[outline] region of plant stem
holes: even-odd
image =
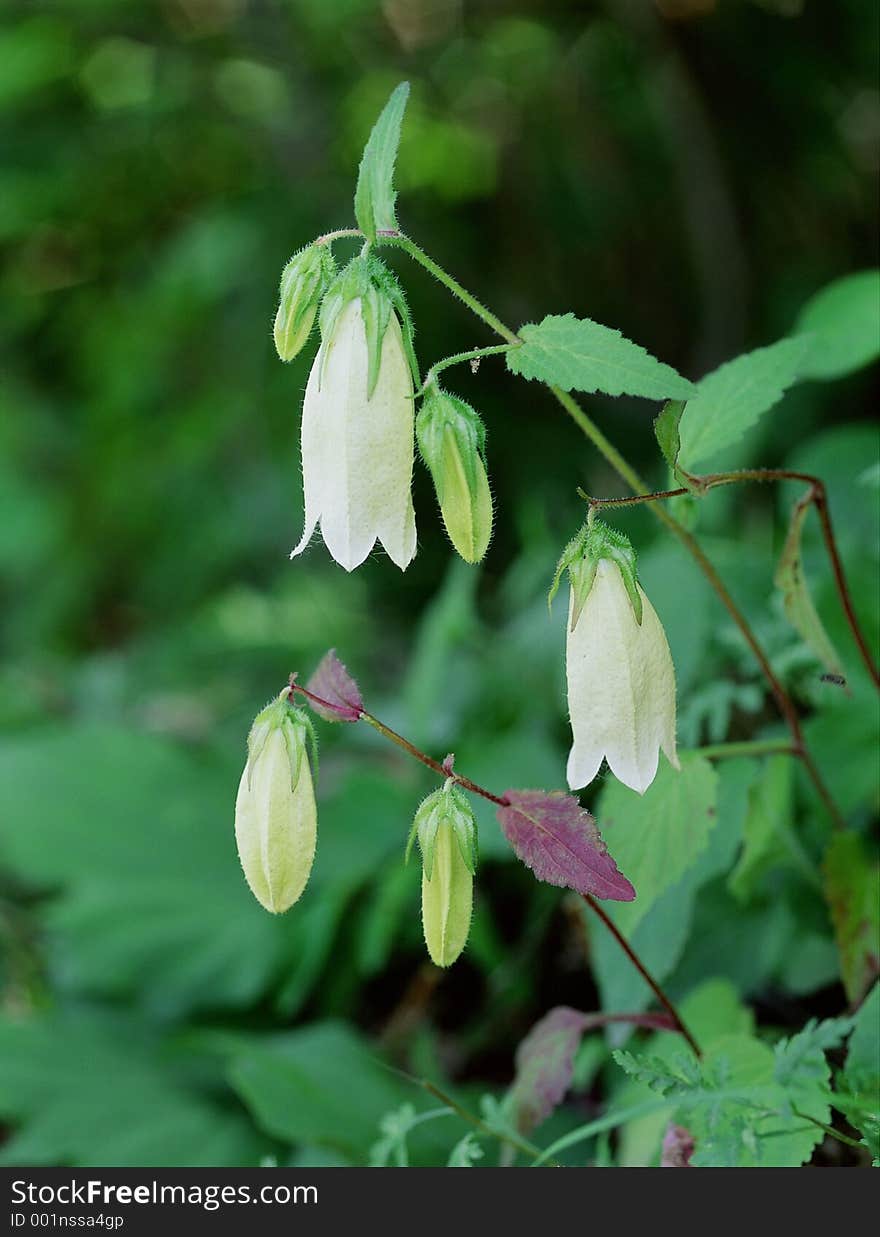
[[[533,1158],[546,1156],[542,1149],[525,1140],[504,1131],[496,1130],[444,1092],[434,1083],[426,1079],[418,1079],[419,1084],[430,1094],[443,1103],[452,1111],[483,1134],[514,1147],[521,1152]],[[561,1167],[556,1161],[547,1158],[543,1161],[554,1167]]]
[[[695,749],[695,754],[708,759],[719,759],[758,756],[777,754],[784,754],[793,755],[797,753],[790,742],[786,740],[755,740],[748,741],[725,743],[705,746]]]
[[[676,1028],[686,1041],[698,1058],[702,1056],[701,1049],[679,1014],[676,1008],[661,986],[654,978],[612,920],[595,898],[588,894],[583,894],[583,899],[586,903],[602,921],[614,937],[672,1019]]]
[[[848,1146],[856,1148],[864,1151],[866,1147],[864,1143],[854,1139],[820,1120],[811,1116],[792,1106],[791,1112],[799,1118],[811,1123],[824,1131],[829,1136]]]
[[[396,744],[413,757],[444,778],[450,778],[463,788],[482,797],[498,806],[508,806],[508,800],[496,795],[469,779],[455,772],[445,764],[437,761],[422,751],[409,741],[365,710],[361,715],[361,720],[365,721],[385,737]]]
[[[874,661],[857,619],[833,529],[825,484],[821,479],[813,475],[785,469],[744,469],[725,473],[708,475],[698,479],[709,486],[735,484],[741,482],[798,481],[810,486],[808,494],[800,502],[815,505],[820,524],[824,543],[831,563],[836,589],[850,629],[863,661],[875,685],[880,689],[880,671]]]
[[[480,796],[499,807],[508,806],[509,801],[492,793],[477,783],[453,770],[451,756],[442,762],[437,761],[370,713],[362,709],[357,720],[365,721],[386,738],[444,779],[449,778],[464,789]],[[680,1032],[696,1054],[700,1055],[699,1047],[683,1022],[674,1005],[608,916],[591,895],[581,895],[594,912],[601,918],[668,1013],[676,1030]],[[324,709],[346,716],[345,710],[296,683],[296,675],[290,675],[290,695],[298,692]],[[632,1015],[610,1015],[611,1020],[632,1020]]]
[[[418,394],[421,395],[444,369],[456,364],[468,361],[479,362],[482,358],[506,353],[518,345],[510,344],[488,346],[458,353],[442,359],[432,365],[427,374],[422,389]]]
[[[510,344],[516,345],[522,342],[516,334],[474,296],[465,289],[414,242],[409,237],[399,234],[382,234],[382,241],[401,249],[419,263],[451,292],[465,303],[477,317],[481,319]]]
[[[805,743],[796,707],[773,670],[748,621],[738,607],[693,535],[661,505],[651,504],[649,509],[683,545],[695,560],[743,636],[761,668],[782,715],[792,735],[793,747],[836,826],[843,827],[845,823]],[[522,342],[514,332],[410,239],[399,233],[382,238],[406,252],[471,309],[473,313],[504,339],[513,345]],[[606,437],[568,392],[548,383],[548,389],[612,467],[637,495],[650,491],[638,473]]]

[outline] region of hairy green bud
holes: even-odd
[[[329,245],[315,243],[296,253],[285,266],[280,282],[280,299],[273,330],[276,349],[281,360],[287,362],[292,360],[301,350],[307,341],[312,329],[322,297],[335,275],[335,263]]]
[[[443,788],[428,796],[417,810],[406,854],[417,836],[422,855],[422,912],[424,936],[430,957],[437,966],[448,967],[459,957],[467,941],[472,911],[474,874],[477,860],[477,843],[476,824],[470,804],[461,790],[449,778]]]
[[[479,416],[470,405],[434,386],[425,395],[416,425],[416,434],[422,456],[431,473],[446,530],[456,550],[465,561],[476,564],[484,557],[491,537],[493,518],[492,499],[485,466],[485,429]]]
[[[235,810],[235,831],[239,857],[248,884],[259,903],[272,913],[284,912],[299,899],[309,878],[315,854],[317,815],[307,744],[314,734],[307,714],[289,705],[287,689],[255,718],[248,740],[248,756],[239,787]]]

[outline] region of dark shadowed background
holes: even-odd
[[[562,784],[568,738],[563,691],[563,604],[548,621],[545,596],[558,554],[583,517],[576,486],[610,497],[624,488],[541,386],[512,379],[496,359],[446,376],[484,415],[498,523],[489,556],[478,570],[456,561],[439,521],[429,476],[417,467],[418,556],[404,577],[379,553],[348,577],[318,542],[292,565],[286,556],[300,536],[299,407],[314,348],[282,366],[270,339],[278,279],[288,255],[321,232],[350,225],[357,161],[373,120],[399,79],[413,84],[397,171],[402,227],[512,326],[567,309],[615,327],[695,380],[727,358],[784,336],[809,296],[836,277],[877,264],[878,16],[868,0],[491,3],[486,0],[81,0],[5,6],[0,42],[2,337],[0,448],[0,940],[3,944],[0,1093],[8,1162],[174,1164],[367,1162],[381,1118],[422,1093],[372,1060],[372,1053],[477,1100],[509,1086],[516,1043],[551,1005],[644,1009],[650,995],[631,977],[578,907],[513,862],[490,814],[483,814],[476,914],[468,952],[448,975],[427,963],[418,922],[418,869],[400,862],[413,809],[433,779],[368,732],[322,724],[318,862],[306,896],[284,919],[272,920],[250,898],[235,857],[231,815],[250,719],[296,669],[305,675],[332,645],[357,676],[374,713],[489,786]],[[787,1030],[846,1005],[826,904],[792,857],[774,851],[732,888],[725,872],[667,906],[654,963],[680,998],[711,980],[767,1028]],[[772,572],[794,491],[750,490],[705,501],[696,527],[812,725],[819,759],[863,829],[875,808],[872,700],[842,710],[773,599]],[[870,414],[876,369],[832,383],[802,383],[719,463],[803,466],[826,477],[858,611],[876,644],[877,487],[856,482],[878,457]],[[622,516],[676,658],[682,745],[775,734],[776,713],[747,651],[691,564],[642,511]],[[443,355],[492,341],[486,329],[400,254],[389,255],[411,301],[422,368]],[[657,486],[665,485],[646,401],[587,397],[590,414]],[[620,1088],[597,1034],[581,1054],[578,1097],[539,1141],[587,1119]],[[860,673],[814,528],[806,552],[818,606],[856,681]],[[828,826],[800,784],[786,808],[814,867]],[[441,1164],[467,1127],[455,1120],[425,1124],[415,1158]],[[612,1150],[621,1162],[656,1163],[660,1129],[629,1128]],[[742,815],[753,766],[721,783]]]

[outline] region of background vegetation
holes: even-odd
[[[623,487],[541,387],[520,384],[493,361],[448,377],[486,418],[498,528],[485,564],[468,570],[448,548],[425,470],[415,480],[420,553],[404,577],[381,554],[347,577],[318,545],[293,565],[286,555],[301,533],[298,410],[311,354],[282,367],[270,335],[279,271],[292,250],[329,228],[347,225],[359,150],[390,88],[405,76],[414,86],[397,170],[403,226],[513,325],[567,309],[618,328],[690,377],[787,333],[807,297],[838,276],[877,264],[877,23],[872,4],[765,0],[500,4],[479,0],[166,0],[163,4],[81,0],[77,4],[7,5],[0,39],[2,330],[0,497],[0,822],[2,973],[0,1113],[8,1125],[5,1161],[109,1165],[400,1162],[400,1104],[438,1105],[378,1059],[435,1082],[474,1109],[512,1084],[516,1044],[549,1008],[645,1010],[651,995],[597,922],[515,863],[490,814],[483,814],[476,914],[467,954],[444,975],[427,963],[419,929],[419,871],[400,862],[409,819],[432,777],[357,727],[322,728],[318,861],[306,896],[287,917],[272,920],[249,896],[235,858],[231,814],[250,719],[295,668],[307,674],[328,646],[337,646],[377,715],[490,786],[561,786],[568,738],[563,695],[563,604],[548,622],[545,595],[559,550],[583,518],[576,485],[609,497]],[[851,697],[829,683],[785,620],[771,582],[794,490],[764,488],[712,494],[690,518],[803,712],[816,757],[850,822],[850,848],[829,876],[827,817],[790,760],[717,764],[717,826],[699,859],[665,835],[645,890],[639,947],[705,1039],[734,1033],[767,1043],[857,1004],[876,973],[870,833],[876,814],[877,701],[865,683],[812,521],[805,556],[818,607],[851,675]],[[829,383],[800,383],[721,463],[798,467],[824,477],[858,613],[875,649],[880,628],[877,597],[876,369]],[[683,746],[783,734],[756,664],[693,565],[642,510],[620,514],[676,659]],[[533,1135],[540,1144],[640,1094],[593,1032],[579,1049],[572,1098]],[[421,363],[489,341],[483,328],[401,257],[391,256],[411,299]],[[664,485],[646,401],[590,398],[590,413],[657,485]],[[572,1148],[566,1163],[657,1163],[667,1112]],[[442,1164],[469,1127],[457,1117],[423,1124],[408,1142],[415,1163]],[[791,1162],[864,1163],[868,1152],[815,1138],[784,1153]]]

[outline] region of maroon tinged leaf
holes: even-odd
[[[671,1123],[667,1127],[662,1144],[660,1167],[691,1167],[690,1160],[695,1148],[695,1141],[693,1135],[684,1127]]]
[[[307,691],[322,699],[330,708],[311,700],[310,704],[316,713],[325,720],[332,722],[340,721],[355,722],[359,720],[364,707],[358,686],[332,648],[323,658],[307,684]]]
[[[633,886],[620,872],[604,845],[593,818],[574,797],[558,791],[509,790],[505,792],[506,805],[497,809],[497,818],[506,837],[520,860],[528,866],[539,880],[603,899],[632,902],[636,895]]]
[[[557,1107],[571,1086],[575,1056],[584,1034],[612,1022],[625,1022],[657,1029],[674,1030],[674,1024],[669,1014],[589,1014],[561,1005],[553,1009],[535,1024],[519,1045],[516,1054],[516,1076],[511,1092],[514,1120],[518,1130],[525,1134],[545,1120]]]

